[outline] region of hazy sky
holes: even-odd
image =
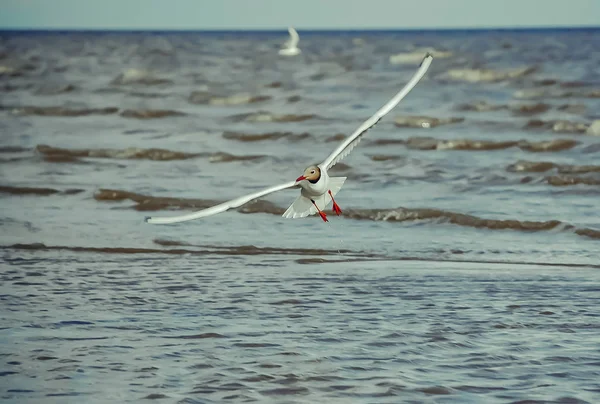
[[[600,0],[294,0],[55,0],[0,0],[0,28],[101,28],[124,29],[278,29],[292,25],[300,29],[375,28],[407,29],[416,28],[579,26],[600,26]]]

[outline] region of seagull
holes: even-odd
[[[416,85],[426,73],[434,58],[427,52],[418,69],[407,84],[387,103],[355,130],[353,134],[347,138],[321,163],[307,167],[302,174],[296,180],[273,186],[199,211],[184,215],[168,217],[146,217],[145,222],[153,224],[168,224],[188,221],[213,215],[224,212],[230,209],[237,208],[247,203],[272,193],[290,188],[301,188],[300,194],[288,209],[283,214],[283,218],[301,218],[318,213],[324,222],[328,222],[327,215],[323,211],[331,201],[334,213],[339,215],[343,212],[334,198],[344,184],[346,177],[329,177],[328,170],[345,157],[356,147],[366,132],[373,127],[403,99]]]
[[[300,54],[301,50],[297,46],[299,40],[299,36],[297,32],[293,27],[289,27],[288,30],[290,37],[290,39],[285,43],[286,47],[279,50],[279,54],[285,56],[294,56]]]

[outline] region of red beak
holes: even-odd
[[[297,178],[296,181],[297,182],[307,179],[306,178],[305,176],[301,176]]]

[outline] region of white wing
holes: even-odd
[[[297,32],[293,27],[289,27],[288,30],[290,37],[289,41],[288,42],[288,47],[293,48],[297,47],[297,45],[299,42],[299,36]]]
[[[374,126],[388,113],[412,90],[425,74],[434,58],[428,52],[421,63],[419,68],[408,83],[386,104],[367,120],[350,136],[341,143],[339,147],[320,165],[329,169],[350,153],[355,146],[360,142],[361,138],[368,130]]]
[[[289,188],[291,188],[297,185],[296,181],[293,181],[275,186],[250,194],[238,198],[192,213],[184,215],[169,217],[146,217],[145,222],[153,224],[167,224],[188,221],[220,213],[243,205],[253,200],[272,193]]]

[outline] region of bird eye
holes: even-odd
[[[316,172],[313,170],[312,169],[311,174],[314,174]]]

